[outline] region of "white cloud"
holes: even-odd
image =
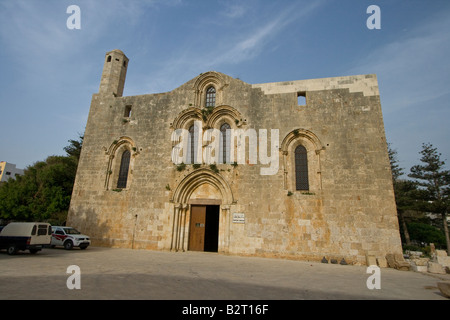
[[[217,58],[212,61],[212,64],[216,65],[226,63],[239,63],[252,58],[259,54],[268,44],[272,42],[281,31],[289,25],[297,21],[302,21],[302,18],[309,16],[314,10],[321,6],[322,2],[320,1],[317,1],[305,6],[301,3],[301,10],[299,7],[299,3],[295,3],[285,8],[276,14],[271,14],[274,18],[263,24],[259,23],[260,19],[258,19],[258,23],[255,23],[255,26],[235,39],[231,39],[230,43],[227,43],[227,48],[219,48],[217,53],[221,52],[221,54],[216,54]]]
[[[184,76],[212,70],[219,71],[225,65],[242,63],[254,58],[276,43],[277,38],[285,28],[294,23],[304,23],[313,12],[323,5],[324,1],[315,1],[311,3],[301,1],[284,7],[277,12],[272,11],[252,17],[246,16],[245,13],[250,13],[244,6],[230,5],[225,13],[230,19],[239,18],[242,23],[240,28],[235,28],[231,31],[223,26],[214,45],[207,48],[191,44],[198,43],[198,39],[202,39],[202,34],[187,34],[185,44],[180,44],[179,50],[172,56],[160,63],[165,67],[158,71],[156,75],[146,83],[146,87],[152,92],[159,92],[171,90],[177,85],[181,85],[182,81],[174,84],[174,78],[178,81],[181,79],[190,80]],[[208,17],[203,21],[196,21],[206,30],[217,22],[212,21],[214,17]],[[137,92],[138,88],[131,88],[131,92]]]

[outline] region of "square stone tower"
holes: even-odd
[[[99,94],[112,94],[117,97],[121,97],[123,93],[128,63],[129,60],[121,50],[116,49],[106,53],[105,60],[100,85]]]

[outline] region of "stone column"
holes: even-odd
[[[186,225],[186,217],[188,213],[189,209],[189,204],[183,204],[181,210],[181,217],[180,222],[181,220],[181,224],[180,233],[181,231],[180,240],[181,238],[180,245],[181,245],[179,249],[183,252],[186,251],[187,247],[187,244],[185,243]]]
[[[105,186],[104,184],[105,190],[109,190],[109,184],[110,178],[112,174],[112,165],[114,157],[114,154],[110,155],[109,154],[107,169],[105,181]]]
[[[172,251],[176,251],[177,249],[177,243],[179,224],[178,225],[179,219],[179,214],[181,205],[178,203],[177,202],[174,206],[173,224],[172,235],[171,247],[170,250]]]
[[[322,189],[322,187],[321,166],[320,151],[324,149],[318,149],[320,150],[315,150],[316,156],[317,154],[318,168],[318,173],[317,171],[319,182],[319,187],[321,191]]]
[[[286,151],[282,151],[283,159],[283,175],[284,189],[286,190],[288,189],[287,174],[288,176],[287,159],[288,152]]]
[[[230,206],[228,205],[222,205],[221,208],[220,220],[219,225],[219,246],[218,251],[223,252],[227,252],[229,251],[230,239],[230,225],[231,221],[230,214]]]

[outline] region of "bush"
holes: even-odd
[[[425,257],[426,256],[429,257],[431,252],[430,246],[424,246],[424,247],[416,245],[406,245],[402,247],[404,252],[408,250],[411,251],[419,251],[423,253]]]
[[[186,164],[182,163],[180,164],[178,164],[176,168],[176,170],[180,172],[184,170],[185,170],[186,166]]]
[[[220,172],[219,171],[216,165],[214,164],[210,164],[210,166],[209,166],[211,170],[215,172],[216,173]]]
[[[428,224],[416,222],[412,222],[407,224],[408,231],[410,236],[411,240],[415,240],[419,242],[423,242],[427,244],[434,243],[437,248],[446,248],[446,242],[444,233],[439,229],[435,227]]]

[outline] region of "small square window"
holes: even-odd
[[[130,117],[131,115],[132,106],[130,105],[129,105],[125,106],[124,118],[125,117]]]
[[[306,106],[306,92],[297,92],[297,102],[298,106]]]

